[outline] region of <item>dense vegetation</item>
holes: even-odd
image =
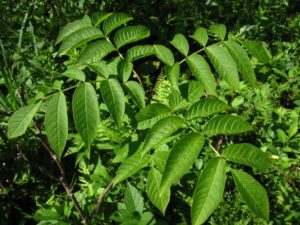
[[[96,1],[92,0],[70,1],[11,1],[3,0],[0,4],[1,11],[0,44],[1,51],[0,94],[0,224],[204,224],[298,224],[300,220],[300,178],[299,159],[300,135],[298,131],[300,107],[299,45],[300,39],[300,15],[297,9],[297,1],[262,0],[252,1],[195,1],[172,0]]]

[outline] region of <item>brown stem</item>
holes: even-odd
[[[37,132],[33,132],[34,136],[36,136],[39,140],[43,146],[48,152],[50,155],[52,159],[56,164],[60,172],[61,176],[59,180],[67,193],[72,201],[73,201],[75,207],[79,214],[83,224],[87,224],[86,216],[85,216],[83,211],[79,204],[79,203],[74,194],[66,178],[66,174],[64,169],[62,165],[58,160],[56,156],[48,145],[44,140],[38,127],[36,125],[37,129]]]
[[[97,204],[94,211],[94,216],[96,216],[98,214],[100,207],[103,202],[105,197],[111,189],[112,188],[114,184],[112,180],[103,191],[99,197],[97,203]]]

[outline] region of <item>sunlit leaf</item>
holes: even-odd
[[[170,43],[181,53],[185,56],[187,56],[189,51],[189,44],[187,40],[183,34],[176,34],[173,38],[171,42]]]

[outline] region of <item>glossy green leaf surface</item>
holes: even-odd
[[[153,46],[155,50],[155,53],[156,57],[164,63],[169,66],[173,66],[173,65],[175,61],[172,51],[168,48],[162,45],[156,44],[154,45]]]
[[[33,118],[38,110],[41,104],[41,102],[39,102],[39,103],[31,105],[28,105],[22,108],[17,111],[9,118],[8,123],[8,138],[13,138],[18,137],[24,134],[31,123]]]
[[[123,82],[126,82],[129,78],[133,70],[133,64],[127,59],[121,59],[118,64],[117,69],[119,77]]]
[[[201,27],[197,28],[195,32],[191,37],[195,40],[201,45],[204,47],[205,47],[208,41],[208,37],[207,30],[204,28]]]
[[[123,122],[123,118],[125,110],[125,96],[122,88],[119,82],[115,79],[107,79],[109,80],[102,81],[100,84],[100,90],[105,103],[106,103],[107,107],[113,118],[118,127],[120,127],[121,126]]]
[[[77,63],[80,64],[89,64],[100,61],[101,60],[110,53],[114,51],[116,51],[115,47],[109,42],[106,40],[100,40],[87,45],[87,46],[81,53],[78,58]]]
[[[148,56],[154,55],[155,54],[155,50],[153,46],[151,45],[138,45],[129,49],[126,54],[126,58],[131,61],[133,61],[144,58]]]
[[[81,29],[73,33],[65,40],[62,43],[59,50],[59,55],[64,55],[68,53],[70,51],[87,43],[88,42],[93,40],[96,39],[104,37],[103,33],[100,30],[93,27],[88,27]]]
[[[170,136],[176,131],[180,128],[181,128],[184,123],[184,122],[180,117],[174,116],[169,116],[158,121],[149,131],[145,139],[143,152],[145,153],[149,151],[158,144]]]
[[[226,26],[223,24],[215,24],[211,26],[210,25],[209,32],[216,35],[220,40],[224,40],[226,35],[226,30],[227,32]]]
[[[152,167],[149,172],[148,175],[147,180],[146,191],[147,195],[152,203],[154,205],[159,209],[162,214],[164,214],[168,204],[170,200],[170,190],[167,190],[161,197],[159,194],[159,189],[162,177],[162,174],[156,169]]]
[[[146,26],[140,25],[136,25],[134,26],[128,26],[121,29],[117,31],[114,37],[114,41],[115,45],[118,49],[130,43],[132,43],[146,38],[150,36],[150,30]]]
[[[170,43],[181,53],[185,56],[187,56],[189,51],[189,44],[187,40],[183,34],[176,34],[173,38],[171,42]]]
[[[162,104],[158,103],[152,103],[154,104],[150,104],[145,107],[139,112],[137,113],[135,117],[138,123],[138,129],[142,129],[140,130],[146,129],[152,127],[155,123],[161,119],[170,115],[170,109],[166,106]]]
[[[205,125],[203,129],[203,133],[208,135],[227,134],[238,134],[249,131],[253,130],[253,127],[247,122],[240,117],[236,116],[228,115],[219,115],[221,116],[216,116],[210,119]]]
[[[103,11],[99,12],[96,12],[92,14],[92,21],[95,27],[99,26],[99,24],[103,22],[105,20],[112,15],[114,14],[109,12],[104,12]]]
[[[263,186],[250,175],[247,173],[243,171],[239,170],[231,170],[234,180],[234,182],[239,192],[246,203],[253,213],[257,216],[267,220],[269,219],[269,202],[268,198],[267,193]]]
[[[92,24],[90,19],[88,16],[84,16],[83,18],[79,20],[75,20],[74,22],[68,24],[60,31],[56,41],[56,45],[57,44],[64,40],[73,33],[81,29],[89,27],[92,27]]]
[[[51,148],[55,153],[58,159],[59,160],[60,160],[66,144],[68,133],[68,122],[67,105],[65,96],[63,92],[59,92],[54,95],[51,98],[48,103],[45,118],[45,127],[47,138],[49,142]]]
[[[216,113],[224,111],[230,108],[229,107],[226,103],[225,103],[217,99],[209,98],[204,98],[206,99],[201,99],[201,100],[193,104],[188,110],[186,116],[187,119],[190,120],[199,117],[203,117],[215,114]]]
[[[236,62],[237,66],[238,69],[243,76],[246,81],[253,86],[255,86],[256,82],[256,78],[254,72],[253,66],[246,52],[237,42],[233,41],[225,41],[224,44],[234,60]]]
[[[269,63],[272,58],[272,56],[270,52],[267,47],[266,43],[264,42],[258,41],[246,40],[242,42],[242,43],[253,56],[257,58],[260,62],[265,63]]]
[[[218,158],[213,158],[208,161],[201,175],[200,176],[194,191],[191,212],[192,225],[199,225],[204,223],[218,206],[222,200],[225,187],[226,177],[226,163],[224,159]]]
[[[180,140],[175,144],[170,153],[164,170],[160,187],[160,196],[163,196],[170,188],[174,184],[179,181],[180,178],[189,171],[193,164],[196,160],[203,146],[204,142],[202,135],[193,132],[186,135]]]
[[[103,26],[102,27],[105,34],[106,35],[107,35],[112,31],[118,27],[129,21],[133,19],[132,17],[127,14],[123,13],[115,13],[109,17],[103,22]]]
[[[234,90],[238,90],[240,89],[240,85],[238,71],[236,63],[234,61],[229,53],[224,47],[217,45],[212,45],[204,49],[217,72]]]
[[[212,73],[208,64],[204,58],[201,55],[195,54],[188,56],[186,61],[190,69],[193,74],[204,86],[207,92],[212,95],[217,95],[216,92],[216,84],[215,79]]]
[[[82,139],[88,148],[92,145],[91,144],[96,136],[98,124],[100,119],[99,114],[99,108],[97,96],[94,88],[92,84],[88,83],[84,83],[76,88],[74,93],[72,102],[73,116],[76,128]]]
[[[73,68],[71,68],[67,70],[63,73],[61,74],[64,76],[74,79],[79,80],[84,82],[85,80],[85,75],[83,71],[79,69]]]
[[[127,90],[131,96],[136,105],[141,109],[145,107],[145,92],[143,88],[138,82],[134,81],[129,81],[125,83],[125,86]]]
[[[234,162],[253,167],[261,171],[267,169],[271,167],[271,161],[266,153],[263,152],[259,149],[253,145],[248,143],[242,143],[240,144],[232,144],[227,147],[223,152],[222,155],[229,160]]]

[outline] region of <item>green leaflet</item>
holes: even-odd
[[[215,24],[211,26],[210,25],[209,32],[216,35],[219,39],[223,41],[225,39],[226,33],[226,26],[223,24]]]
[[[185,56],[187,56],[189,51],[189,44],[187,40],[183,34],[176,34],[173,38],[171,42],[170,43],[181,53]]]
[[[141,169],[144,167],[146,167],[150,158],[150,155],[142,156],[142,148],[139,149],[139,150],[132,155],[128,157],[125,161],[123,161],[121,165],[118,169],[116,173],[116,175],[113,182],[114,184],[115,185],[120,182],[126,179],[136,173]]]
[[[253,213],[257,215],[259,217],[263,218],[266,220],[270,219],[269,218],[269,202],[268,198],[267,193],[263,186],[251,176],[247,173],[243,171],[239,170],[231,170],[234,180],[234,182],[239,192],[246,203]]]
[[[108,78],[110,74],[109,73],[108,67],[105,61],[99,61],[88,65],[90,69],[96,73],[104,78]]]
[[[94,88],[92,84],[88,83],[84,83],[77,87],[73,95],[72,105],[73,113],[74,120],[76,128],[82,139],[88,148],[90,148],[91,144],[96,136],[99,119],[99,108],[97,96]]]
[[[256,83],[256,78],[254,72],[253,66],[246,52],[237,42],[233,41],[226,41],[224,43],[227,49],[230,53],[235,62],[236,62],[237,66],[238,69],[243,76],[245,80],[251,84],[254,87]]]
[[[169,95],[169,101],[170,109],[171,107],[172,111],[176,111],[180,109],[185,108],[187,107],[188,103],[177,90],[173,89],[172,89],[170,94]]]
[[[258,41],[246,40],[242,42],[242,43],[253,56],[257,58],[260,62],[264,63],[268,63],[272,58],[272,56],[270,52],[267,47],[266,43],[264,42]]]
[[[185,174],[189,171],[190,168],[196,160],[203,146],[204,142],[202,135],[193,132],[186,135],[180,140],[176,143],[174,147],[172,148],[169,156],[164,170],[160,187],[160,196],[163,196],[170,188],[174,184]]]
[[[139,192],[135,187],[130,184],[128,184],[128,185],[125,192],[124,197],[124,202],[127,210],[131,212],[138,211],[136,212],[142,213],[144,206],[144,200],[140,193]]]
[[[198,43],[204,47],[205,47],[208,41],[208,37],[207,30],[204,28],[200,27],[198,28],[197,28],[195,32],[191,37],[192,38],[198,42]]]
[[[202,99],[199,101],[193,104],[188,110],[186,116],[187,119],[190,120],[199,117],[203,117],[207,116],[220,112],[224,111],[230,108],[229,107],[226,103],[225,103],[217,99],[213,99],[205,98],[207,99]]]
[[[86,47],[81,53],[78,58],[77,63],[78,64],[90,64],[95,62],[99,62],[101,60],[110,53],[114,51],[116,51],[115,47],[109,42],[106,40],[100,40],[87,45]]]
[[[117,69],[119,77],[123,82],[126,82],[129,78],[133,70],[133,65],[129,60],[125,58],[126,59],[121,59],[118,64]]]
[[[158,121],[149,131],[145,139],[144,143],[143,154],[144,154],[151,150],[151,149],[170,136],[176,131],[180,128],[181,128],[184,123],[184,122],[180,117],[174,116],[169,116]]]
[[[125,96],[122,88],[118,81],[115,79],[107,79],[109,80],[105,80],[100,83],[100,90],[105,103],[106,103],[107,107],[113,118],[118,127],[122,126],[124,113],[125,111]]]
[[[238,134],[249,131],[253,130],[253,127],[248,123],[241,118],[237,116],[227,115],[219,115],[221,116],[216,116],[210,119],[205,125],[203,129],[203,133],[208,135],[227,134]]]
[[[113,13],[101,12],[96,12],[92,14],[92,20],[93,24],[95,27],[99,26],[99,24],[105,20],[112,15],[113,15]]]
[[[133,26],[128,26],[121,29],[117,31],[114,37],[114,41],[115,45],[117,48],[118,49],[130,43],[132,43],[146,38],[150,36],[150,30],[146,26],[140,25],[137,25]]]
[[[155,50],[153,46],[151,45],[139,45],[131,48],[127,51],[126,56],[127,59],[133,62],[133,61],[144,58],[148,56],[153,55],[155,54]]]
[[[92,24],[90,19],[88,16],[84,16],[82,19],[74,21],[74,22],[68,24],[60,31],[56,41],[56,45],[57,44],[64,40],[69,36],[75,32],[81,29],[89,27],[92,27]]]
[[[64,73],[61,74],[64,76],[74,79],[79,80],[84,82],[85,80],[85,75],[83,71],[79,69],[75,68],[69,68],[71,69],[67,69]]]
[[[17,111],[9,118],[8,123],[8,138],[14,138],[23,135],[26,131],[32,120],[39,108],[41,104],[41,102],[39,102],[39,103],[31,105],[26,106],[22,108]]]
[[[222,200],[225,187],[226,177],[226,163],[224,159],[218,158],[214,158],[209,160],[198,180],[197,184],[194,191],[193,198],[193,202],[191,212],[192,225],[199,225],[204,223],[218,206]]]
[[[147,195],[152,203],[159,209],[162,214],[164,214],[168,204],[170,200],[170,190],[168,190],[161,197],[159,194],[159,189],[161,181],[162,175],[158,170],[152,167],[149,172],[148,174],[147,181],[146,189]]]
[[[156,57],[164,63],[169,66],[173,66],[173,65],[175,61],[172,51],[166,47],[162,45],[158,45],[157,44],[153,45],[155,52]]]
[[[133,19],[132,17],[127,14],[123,13],[115,13],[109,17],[105,20],[104,19],[103,25],[102,27],[105,34],[106,35],[107,35],[112,31],[123,24]]]
[[[104,37],[103,33],[98,29],[93,27],[88,27],[81,29],[73,33],[65,40],[62,43],[59,50],[59,55],[65,55],[70,51],[85,44],[90,41],[96,39]]]
[[[161,119],[170,115],[170,109],[166,106],[162,104],[158,103],[156,103],[148,105],[142,109],[141,110],[141,111],[137,113],[135,117],[138,123],[138,129],[142,130],[153,126],[155,123]]]
[[[204,87],[200,81],[192,80],[188,82],[188,89],[187,98],[190,103],[193,103],[197,101],[203,96],[204,92]]]
[[[177,89],[175,90],[179,90],[178,84],[178,80],[180,75],[180,65],[177,61],[172,67],[167,66],[166,69],[166,73],[168,80],[170,83],[172,88]]]
[[[234,162],[253,167],[261,171],[267,169],[272,166],[271,165],[271,161],[266,153],[263,152],[259,149],[253,145],[248,143],[243,143],[239,144],[232,144],[227,147],[223,152],[222,155],[229,160]]]
[[[45,117],[45,128],[47,137],[51,148],[55,153],[59,161],[60,161],[63,152],[66,144],[68,133],[68,120],[67,105],[65,96],[63,92],[59,92],[57,93],[51,97],[47,106],[47,109]]]
[[[201,55],[195,54],[188,56],[186,60],[189,67],[194,76],[203,84],[205,88],[208,93],[215,96],[217,95],[216,90],[216,84],[215,79],[212,73],[208,64],[204,58]]]
[[[238,72],[236,63],[234,61],[231,56],[226,49],[221,46],[217,45],[212,45],[204,49],[217,72],[234,90],[238,90],[240,89],[240,85]]]
[[[138,82],[134,81],[129,81],[125,83],[125,86],[127,90],[131,96],[136,105],[141,109],[145,107],[145,93],[143,88]]]

